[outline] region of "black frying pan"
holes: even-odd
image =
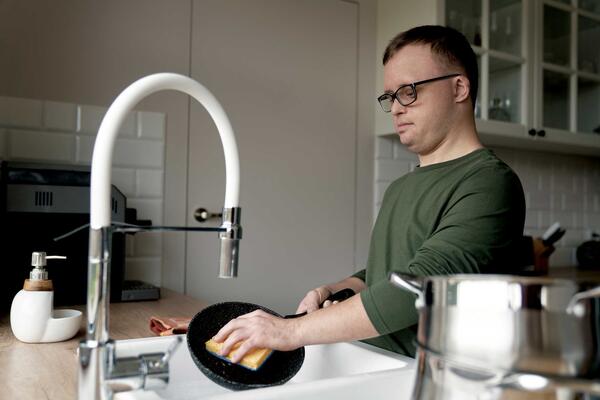
[[[282,316],[271,310],[255,304],[239,302],[226,302],[212,305],[201,311],[192,318],[188,327],[187,338],[188,347],[193,360],[199,369],[210,379],[220,385],[233,390],[244,390],[283,384],[292,378],[300,369],[304,360],[304,347],[289,352],[275,351],[271,355],[257,371],[252,371],[238,365],[223,360],[209,353],[205,347],[205,342],[212,338],[227,322],[241,315],[260,309],[273,315]],[[351,289],[345,289],[330,296],[327,300],[336,301],[341,301],[355,294]],[[286,318],[302,316],[303,314],[286,316]]]

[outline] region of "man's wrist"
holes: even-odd
[[[299,318],[288,319],[290,325],[291,325],[289,330],[290,334],[290,340],[293,347],[297,348],[301,347],[305,345],[304,341],[306,338],[302,331],[303,325],[303,317]]]

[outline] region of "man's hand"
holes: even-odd
[[[324,309],[339,302],[336,301],[333,302],[326,300],[330,295],[346,288],[350,288],[356,293],[358,293],[366,287],[365,283],[361,279],[354,277],[350,277],[336,283],[322,286],[309,291],[301,301],[297,309],[296,313],[300,313],[304,312],[311,313],[319,309],[321,305]]]
[[[296,311],[297,314],[305,312],[310,313],[315,311],[320,308],[322,303],[324,308],[330,304],[323,304],[325,303],[331,303],[325,301],[332,293],[330,289],[326,286],[322,286],[309,291],[301,301]]]
[[[359,294],[348,299],[326,309],[321,309],[299,318],[285,319],[271,315],[261,310],[257,310],[239,317],[227,323],[213,338],[216,342],[224,343],[220,355],[227,356],[235,344],[241,341],[245,341],[236,351],[232,361],[237,363],[251,350],[255,348],[269,348],[275,350],[289,351],[307,345],[359,340],[376,336],[378,333],[367,316]]]
[[[295,320],[291,319],[284,319],[273,315],[261,310],[255,310],[253,312],[243,315],[232,320],[223,327],[213,338],[217,343],[225,342],[219,354],[226,357],[237,342],[245,341],[236,351],[235,355],[232,359],[232,362],[237,363],[250,351],[255,348],[266,348],[285,351],[293,350],[302,346],[295,336]]]

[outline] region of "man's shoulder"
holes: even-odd
[[[498,158],[491,150],[482,154],[482,157],[475,161],[471,170],[471,175],[483,177],[489,176],[494,177],[503,176],[507,178],[517,178],[517,175],[510,166],[499,158]]]

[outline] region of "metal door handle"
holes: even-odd
[[[199,222],[205,222],[210,219],[215,219],[222,218],[222,213],[212,213],[207,210],[204,208],[197,208],[194,213],[194,218]]]

